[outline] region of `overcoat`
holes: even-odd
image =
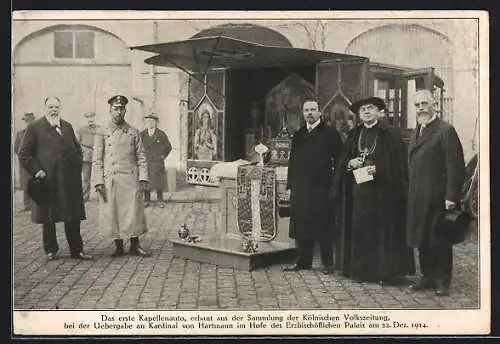
[[[460,204],[461,192],[465,177],[465,164],[462,145],[453,126],[436,117],[423,131],[422,135],[417,137],[418,130],[410,139],[409,150],[409,185],[407,215],[407,244],[411,247],[434,247],[448,244],[448,239],[441,235],[435,225],[439,216],[445,210],[445,199]]]
[[[154,134],[150,136],[147,129],[141,132],[141,136],[145,151],[148,165],[149,181],[148,185],[149,189],[164,189],[166,184],[166,173],[164,161],[173,148],[165,132],[155,127]]]
[[[77,133],[78,137],[78,141],[79,141],[82,147],[83,155],[83,161],[91,163],[93,154],[93,143],[95,134],[99,127],[97,125],[91,126],[87,125],[80,128]]]
[[[25,190],[29,176],[29,174],[23,167],[22,168],[20,162],[19,165],[19,182],[21,190]],[[23,129],[17,132],[14,144],[14,153],[17,155],[19,151],[21,144],[23,138],[26,132],[26,128]]]
[[[126,122],[119,126],[111,122],[106,126],[100,127],[96,133],[93,150],[93,160],[91,176],[91,183],[93,187],[100,184],[105,186],[106,199],[99,195],[99,223],[102,231],[115,239],[135,237],[147,232],[147,228],[145,216],[143,195],[140,190],[139,181],[148,181],[148,170],[146,157],[139,130],[131,126]]]
[[[328,126],[323,121],[309,133],[305,126],[298,130],[293,137],[288,167],[287,188],[291,190],[290,198],[290,219],[289,236],[299,240],[303,239],[330,240],[333,234],[333,215],[329,194],[333,176],[333,165],[339,156],[342,149],[342,141],[337,131],[332,127]]]
[[[46,172],[49,183],[50,196],[48,204],[38,205],[33,202],[31,209],[32,221],[36,223],[53,222],[60,222],[74,220],[85,220],[86,216],[83,199],[81,174],[82,166],[82,151],[72,126],[69,122],[61,119],[61,135],[56,130],[44,116],[28,125],[18,153],[20,164],[33,177],[40,169]]]

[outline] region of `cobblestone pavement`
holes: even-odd
[[[87,220],[82,222],[82,233],[87,253],[95,255],[95,261],[77,261],[70,258],[61,223],[57,225],[61,256],[59,260],[48,262],[43,252],[40,225],[31,224],[29,213],[15,212],[13,234],[14,260],[14,308],[19,309],[160,309],[168,310],[208,309],[270,309],[317,308],[335,309],[372,308],[399,309],[404,308],[425,309],[477,308],[479,304],[478,259],[477,240],[473,239],[454,247],[454,274],[449,297],[437,298],[432,292],[420,293],[408,293],[405,286],[400,287],[358,283],[336,275],[325,276],[319,270],[320,266],[319,257],[314,257],[317,270],[296,272],[282,272],[280,266],[273,266],[251,272],[218,267],[173,257],[171,244],[168,239],[172,235],[177,235],[177,229],[185,222],[195,233],[212,232],[219,224],[219,207],[217,201],[200,201],[198,193],[173,194],[165,208],[151,207],[146,210],[150,230],[144,237],[141,244],[152,251],[152,257],[144,258],[127,256],[112,259],[113,243],[102,236],[97,229],[97,204],[95,200],[87,203]],[[21,207],[19,191],[16,195],[16,209]]]

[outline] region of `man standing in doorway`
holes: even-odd
[[[31,205],[31,201],[27,191],[27,182],[29,177],[29,173],[23,168],[19,162],[19,182],[21,190],[23,190],[23,207],[19,212],[25,212],[30,210]],[[14,145],[14,153],[17,155],[19,151],[23,138],[26,132],[26,128],[27,126],[35,120],[35,117],[33,113],[25,113],[23,119],[25,122],[26,127],[20,131],[16,134]]]
[[[35,121],[28,126],[18,153],[20,162],[32,177],[39,178],[48,185],[48,194],[43,196],[44,202],[32,203],[32,222],[43,224],[43,240],[44,248],[49,260],[57,260],[59,249],[56,234],[56,222],[64,222],[65,232],[72,258],[90,261],[93,257],[83,253],[83,244],[80,229],[81,220],[85,220],[86,216],[82,193],[81,171],[82,167],[82,150],[76,138],[72,125],[68,122],[60,118],[60,100],[56,97],[45,98],[45,116]]]
[[[139,246],[139,236],[147,232],[147,226],[144,211],[144,203],[143,194],[147,187],[148,179],[147,161],[139,130],[133,127],[124,120],[128,99],[121,95],[117,95],[107,100],[110,107],[110,120],[107,126],[101,127],[97,132],[94,143],[92,174],[92,184],[95,188],[99,196],[99,221],[101,229],[109,234],[115,241],[116,249],[112,255],[114,257],[122,256],[124,253],[123,238],[130,238],[130,254],[144,257],[151,255]]]
[[[147,158],[149,178],[148,188],[144,193],[146,205],[144,206],[149,206],[151,199],[151,190],[156,190],[156,199],[160,208],[164,208],[163,194],[166,183],[166,171],[164,163],[165,160],[172,149],[171,144],[165,132],[157,128],[158,116],[151,114],[145,117],[145,123],[146,129],[141,132],[141,136]]]
[[[95,112],[87,112],[84,116],[87,121],[87,125],[82,127],[78,131],[78,140],[82,146],[83,156],[82,174],[83,190],[83,195],[84,201],[88,201],[90,196],[91,187],[90,186],[90,182],[92,163],[93,147],[93,143],[95,134],[98,127],[95,122]]]
[[[427,90],[416,91],[415,104],[417,115],[417,129],[410,142],[409,149],[409,186],[407,216],[407,238],[408,246],[418,248],[420,267],[423,277],[420,282],[410,287],[414,291],[430,289],[435,289],[437,297],[448,295],[452,274],[452,245],[437,224],[439,218],[445,210],[449,210],[460,206],[462,188],[465,176],[465,165],[462,146],[453,126],[438,118],[434,111],[435,102],[432,94]]]
[[[333,175],[333,165],[339,157],[342,150],[342,142],[339,134],[333,127],[329,127],[322,121],[318,103],[310,100],[303,103],[303,114],[306,124],[293,135],[288,168],[287,187],[290,192],[291,209],[289,237],[295,239],[297,252],[295,264],[282,268],[286,271],[294,271],[312,268],[314,242],[319,242],[324,274],[331,274],[333,270],[333,230],[334,218],[332,204],[329,198]]]

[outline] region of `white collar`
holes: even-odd
[[[319,125],[321,121],[320,122],[320,118],[318,118],[318,120],[312,124],[307,123],[307,129],[310,131],[314,129]]]
[[[156,129],[156,128],[151,129],[149,128],[147,129],[150,136],[152,136],[154,133]]]
[[[378,120],[375,120],[375,122],[369,125],[365,123],[363,123],[364,127],[368,128],[368,129],[372,128],[376,125],[378,124]]]

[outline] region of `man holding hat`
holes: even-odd
[[[332,191],[337,202],[340,222],[336,243],[336,268],[344,275],[357,281],[387,283],[400,282],[400,278],[415,273],[413,251],[406,246],[405,216],[407,187],[407,167],[404,144],[397,130],[379,119],[386,105],[381,98],[371,97],[355,102],[351,107],[351,111],[359,117],[362,122],[349,131],[334,179]]]
[[[148,188],[145,192],[145,198],[146,206],[149,206],[151,198],[151,190],[156,190],[156,198],[160,208],[164,208],[163,196],[163,192],[165,188],[166,180],[166,173],[164,161],[172,149],[171,144],[165,132],[157,128],[158,117],[154,114],[150,114],[144,117],[146,129],[141,132],[141,137],[145,149],[148,165],[149,179]]]
[[[30,210],[30,198],[27,192],[27,183],[29,176],[28,172],[19,164],[19,181],[21,190],[23,190],[23,207],[19,212],[24,212]],[[33,113],[25,113],[23,119],[26,123],[26,127],[18,132],[15,139],[14,146],[14,153],[17,155],[23,138],[26,132],[26,128],[29,124],[35,120],[35,117]]]
[[[415,93],[414,104],[417,115],[417,129],[411,138],[409,146],[409,185],[407,219],[408,243],[410,247],[418,248],[420,267],[423,277],[418,283],[409,288],[414,291],[434,290],[437,296],[448,296],[452,276],[453,250],[453,242],[444,229],[438,221],[444,212],[460,208],[462,186],[465,179],[465,166],[463,148],[455,129],[452,125],[438,118],[434,111],[435,101],[431,91],[423,89]]]
[[[116,248],[112,256],[116,257],[124,255],[123,238],[130,239],[130,246],[129,255],[150,256],[139,244],[139,236],[147,232],[146,217],[145,219],[143,192],[147,189],[148,176],[147,160],[139,130],[133,127],[125,121],[126,107],[128,100],[125,96],[117,95],[108,100],[110,107],[110,120],[108,124],[98,129],[94,141],[92,174],[91,181],[99,196],[99,221],[101,229],[109,233],[114,240]]]
[[[82,151],[71,124],[60,117],[60,99],[56,97],[47,97],[44,102],[45,110],[45,116],[34,121],[28,126],[18,152],[19,160],[22,166],[27,170],[31,177],[28,183],[32,204],[31,213],[33,222],[42,224],[44,249],[49,260],[54,260],[58,258],[59,248],[56,232],[56,223],[63,222],[66,236],[72,258],[82,260],[92,260],[92,256],[86,255],[83,251],[83,243],[80,231],[81,221],[86,219],[85,205],[83,201],[81,173],[82,163]]]
[[[90,182],[92,162],[93,148],[93,143],[95,134],[98,127],[95,122],[95,112],[88,112],[83,115],[87,121],[87,125],[81,127],[78,131],[78,140],[82,146],[83,156],[82,175],[83,189],[83,193],[84,201],[88,201],[90,196]]]

